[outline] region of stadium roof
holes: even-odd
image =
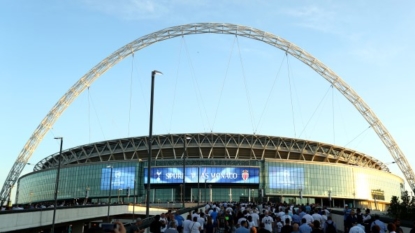
[[[219,133],[191,133],[187,134],[175,134],[157,135],[153,136],[152,150],[153,160],[164,160],[181,159],[184,151],[185,138],[187,138],[186,144],[188,159],[229,160],[250,160],[279,159],[285,161],[292,160],[317,162],[335,164],[340,164],[371,168],[388,172],[389,170],[385,164],[374,158],[354,150],[325,143],[300,139],[261,135],[241,134]],[[148,152],[148,136],[134,137],[110,140],[88,144],[68,149],[62,152],[61,164],[68,165],[122,161],[132,161],[147,160]],[[43,159],[35,165],[34,171],[58,167],[59,152]]]

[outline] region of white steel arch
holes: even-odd
[[[222,23],[197,23],[171,27],[143,36],[120,48],[99,63],[77,81],[57,102],[41,122],[22,149],[8,175],[1,190],[0,196],[2,203],[7,197],[11,189],[16,182],[26,164],[45,135],[63,112],[76,98],[82,92],[104,73],[120,61],[137,51],[158,42],[177,37],[186,35],[210,33],[235,35],[261,41],[282,50],[303,62],[314,70],[342,93],[356,108],[374,130],[387,148],[404,175],[411,188],[415,191],[415,175],[406,158],[389,132],[366,103],[362,99],[351,87],[329,68],[313,56],[294,44],[273,34],[250,27],[232,24]]]

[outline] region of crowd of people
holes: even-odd
[[[337,228],[331,217],[330,212],[327,208],[316,205],[299,205],[277,204],[267,203],[262,205],[258,205],[250,203],[207,203],[203,211],[196,209],[184,218],[178,214],[174,214],[170,212],[155,216],[155,221],[150,225],[150,233],[337,233]],[[132,228],[130,233],[140,233],[139,224]]]
[[[257,205],[250,203],[207,203],[204,209],[196,209],[187,215],[185,219],[179,214],[175,214],[170,212],[155,216],[155,220],[150,226],[149,231],[152,233],[338,233],[338,228],[335,222],[332,218],[330,210],[325,207],[307,204],[303,205],[274,204],[268,203],[261,205]],[[363,214],[360,208],[353,209],[346,205],[344,211],[343,233],[404,233],[400,225],[400,221],[398,218],[387,224],[381,221],[378,215],[371,215],[369,209],[366,209]],[[130,233],[144,233],[144,229],[140,229],[141,218],[136,225],[130,229]],[[415,233],[415,227],[409,232]]]
[[[344,232],[353,233],[404,233],[401,227],[399,218],[395,218],[392,222],[386,223],[380,220],[379,215],[370,215],[370,209],[366,209],[364,214],[360,208],[355,209],[349,208],[349,206],[345,204],[344,211]],[[409,232],[411,233],[415,233],[415,227]]]

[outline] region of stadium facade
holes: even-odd
[[[387,166],[377,159],[350,149],[324,143],[299,139],[258,135],[206,133],[198,134],[171,134],[154,136],[152,144],[152,157],[150,173],[150,202],[170,202],[225,201],[284,201],[288,203],[317,203],[327,206],[342,206],[346,204],[362,207],[384,210],[393,196],[401,196],[404,184],[403,179],[389,172]],[[36,164],[34,171],[21,177],[17,184],[16,203],[22,204],[53,201],[58,164],[61,160],[58,200],[67,202],[107,202],[110,194],[113,202],[144,202],[147,177],[148,137],[132,137],[93,143],[80,146],[50,155]],[[185,175],[185,185],[182,184]]]

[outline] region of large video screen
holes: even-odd
[[[259,183],[259,168],[247,167],[186,167],[185,172],[185,183],[202,183],[206,181],[208,183],[251,183],[249,184]],[[150,173],[150,183],[153,184],[178,183],[183,183],[183,167],[158,167],[156,168],[151,168]],[[148,169],[145,168],[144,179],[144,183],[147,183],[147,173]]]
[[[122,190],[130,189],[134,189],[134,187],[135,181],[134,183],[135,175],[135,167],[122,167],[120,168],[102,168],[101,185],[101,190],[109,190],[110,186],[110,181],[111,183],[111,189],[113,190],[124,189]]]
[[[269,173],[269,188],[274,189],[296,189],[304,187],[304,168],[281,167],[274,166],[270,166],[268,171]]]

